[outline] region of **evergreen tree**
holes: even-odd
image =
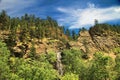
[[[73,29],[72,34],[72,39],[75,40],[76,40],[78,36]]]
[[[5,10],[3,10],[0,14],[0,29],[4,30],[7,29],[8,29],[9,24],[9,20],[10,18],[7,14]]]
[[[36,57],[36,50],[34,46],[34,43],[32,43],[32,45],[30,49],[29,57],[32,59],[35,59]]]
[[[98,20],[96,18],[95,20],[95,25],[97,25],[98,24]]]

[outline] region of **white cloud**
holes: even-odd
[[[21,11],[28,7],[32,6],[33,3],[34,5],[35,0],[1,0],[0,5],[0,12],[2,10],[6,10],[7,11],[9,15],[17,15],[21,14],[18,12]],[[17,13],[18,14],[16,14],[16,13]]]
[[[95,4],[91,3],[87,3],[88,7],[90,8],[94,8],[95,6]]]
[[[116,12],[120,12],[120,7],[118,8],[115,9]]]
[[[94,20],[96,19],[100,22],[98,23],[102,23],[104,22],[113,20],[120,19],[120,6],[116,6],[107,8],[98,8],[94,6],[96,5],[89,3],[88,2],[88,7],[84,9],[78,9],[68,8],[64,8],[60,7],[56,9],[64,14],[64,16],[63,14],[60,18],[59,16],[58,22],[60,22],[60,24],[66,25],[64,24],[68,24],[71,26],[68,28],[82,28],[80,27],[91,25],[91,26],[94,25]]]

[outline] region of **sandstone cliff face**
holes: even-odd
[[[118,42],[115,40],[118,40],[118,37],[114,35],[101,36],[97,36],[95,34],[92,38],[94,43],[95,43],[95,44],[97,48],[97,49],[108,52],[112,50],[113,48],[118,47],[120,46]]]
[[[118,47],[120,47],[120,38],[119,34],[111,33],[112,34],[102,35],[90,35],[89,31],[81,31],[79,34],[78,40],[75,42],[70,42],[70,46],[71,44],[72,48],[75,48],[80,49],[86,53],[94,54],[96,51],[101,51],[110,52],[113,48]]]
[[[80,45],[80,49],[84,51],[86,53],[92,53],[96,51],[97,51],[95,44],[92,40],[92,39],[88,31],[81,31],[79,35],[81,36],[79,37],[78,38],[78,42]]]

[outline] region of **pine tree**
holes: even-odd
[[[9,24],[9,20],[10,18],[7,14],[5,10],[3,10],[0,14],[0,29],[4,30],[7,29],[8,29]]]
[[[34,43],[32,43],[32,45],[30,49],[29,57],[32,59],[35,59],[36,57],[36,50],[34,46]]]

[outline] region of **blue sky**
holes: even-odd
[[[11,17],[21,16],[25,14],[26,13],[31,14],[35,14],[37,17],[46,18],[46,16],[50,16],[56,20],[58,21],[59,25],[61,25],[69,27],[71,29],[75,29],[83,27],[89,27],[93,25],[94,25],[94,21],[96,18],[99,22],[100,23],[106,23],[106,22],[114,24],[114,23],[117,24],[119,23],[120,25],[120,0],[0,0],[0,11],[5,10],[7,11],[8,15],[13,16]]]

